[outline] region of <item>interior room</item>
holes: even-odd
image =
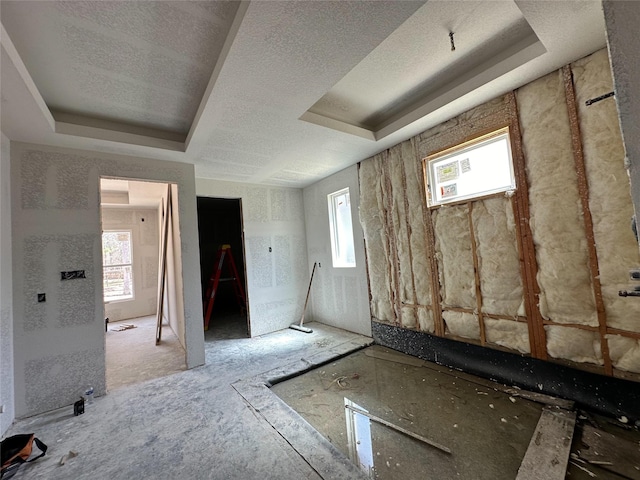
[[[0,263],[0,436],[32,432],[49,447],[42,459],[15,467],[15,478],[276,478],[280,479],[547,478],[640,478],[640,248],[635,217],[640,205],[640,74],[639,3],[620,0],[284,1],[0,1],[1,38]]]

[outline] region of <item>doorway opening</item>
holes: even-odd
[[[187,369],[185,352],[181,254],[176,185],[135,180],[101,178],[100,184],[105,331],[107,391],[119,388]]]
[[[197,202],[201,279],[203,298],[203,309],[206,317],[207,307],[211,297],[206,295],[210,288],[210,282],[218,267],[218,255],[222,247],[228,245],[238,276],[236,280],[226,264],[222,268],[221,280],[217,287],[209,318],[208,328],[205,332],[205,341],[212,339],[223,339],[246,338],[250,336],[250,325],[248,313],[248,305],[243,234],[241,199],[198,197]],[[244,309],[238,299],[234,283],[241,286],[244,293]],[[230,259],[225,258],[225,263]]]

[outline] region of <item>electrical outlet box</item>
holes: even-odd
[[[38,293],[37,295],[37,299],[38,303],[41,303],[46,302],[46,294],[44,293]]]
[[[74,271],[65,271],[61,272],[61,280],[81,279],[85,279],[86,278],[84,270],[78,270]]]

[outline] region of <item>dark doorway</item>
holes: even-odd
[[[202,295],[206,295],[209,281],[216,268],[215,262],[218,251],[222,245],[230,245],[234,261],[237,268],[240,283],[246,295],[244,247],[242,233],[241,200],[204,197],[198,197],[197,201]],[[240,309],[231,280],[219,282],[207,332],[205,332],[205,338],[245,338],[249,336],[249,328],[246,309]],[[222,277],[229,278],[228,270],[224,267]],[[202,298],[205,312],[208,299]]]

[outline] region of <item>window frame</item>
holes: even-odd
[[[133,229],[108,229],[102,231],[101,240],[102,267],[103,269],[103,302],[106,303],[122,302],[135,300],[135,292],[134,269],[133,260],[134,262],[133,233]],[[129,241],[130,263],[106,264],[106,260],[104,252],[104,233],[118,234],[125,233],[129,235]],[[105,277],[107,268],[113,268],[116,267],[130,267],[131,273],[131,295],[126,295],[114,296],[110,298],[106,298]]]
[[[515,192],[517,185],[514,164],[514,156],[509,126],[506,126],[482,135],[479,135],[469,140],[429,155],[423,159],[423,165],[426,199],[428,208],[438,208],[445,205],[454,205],[484,198],[504,192]],[[450,200],[444,200],[436,201],[431,189],[433,185],[439,185],[435,180],[434,164],[448,158],[454,157],[501,140],[506,139],[507,147],[510,184],[486,190],[482,190],[474,193],[452,197]]]
[[[355,245],[353,229],[353,217],[351,207],[350,190],[348,186],[337,191],[327,194],[331,246],[332,262],[333,268],[356,268],[357,264],[355,256]],[[349,214],[350,228],[344,233],[348,235],[347,243],[353,251],[353,262],[343,261],[340,254],[342,250],[340,241],[341,237],[340,229],[338,224],[336,199],[346,193],[349,204]]]

